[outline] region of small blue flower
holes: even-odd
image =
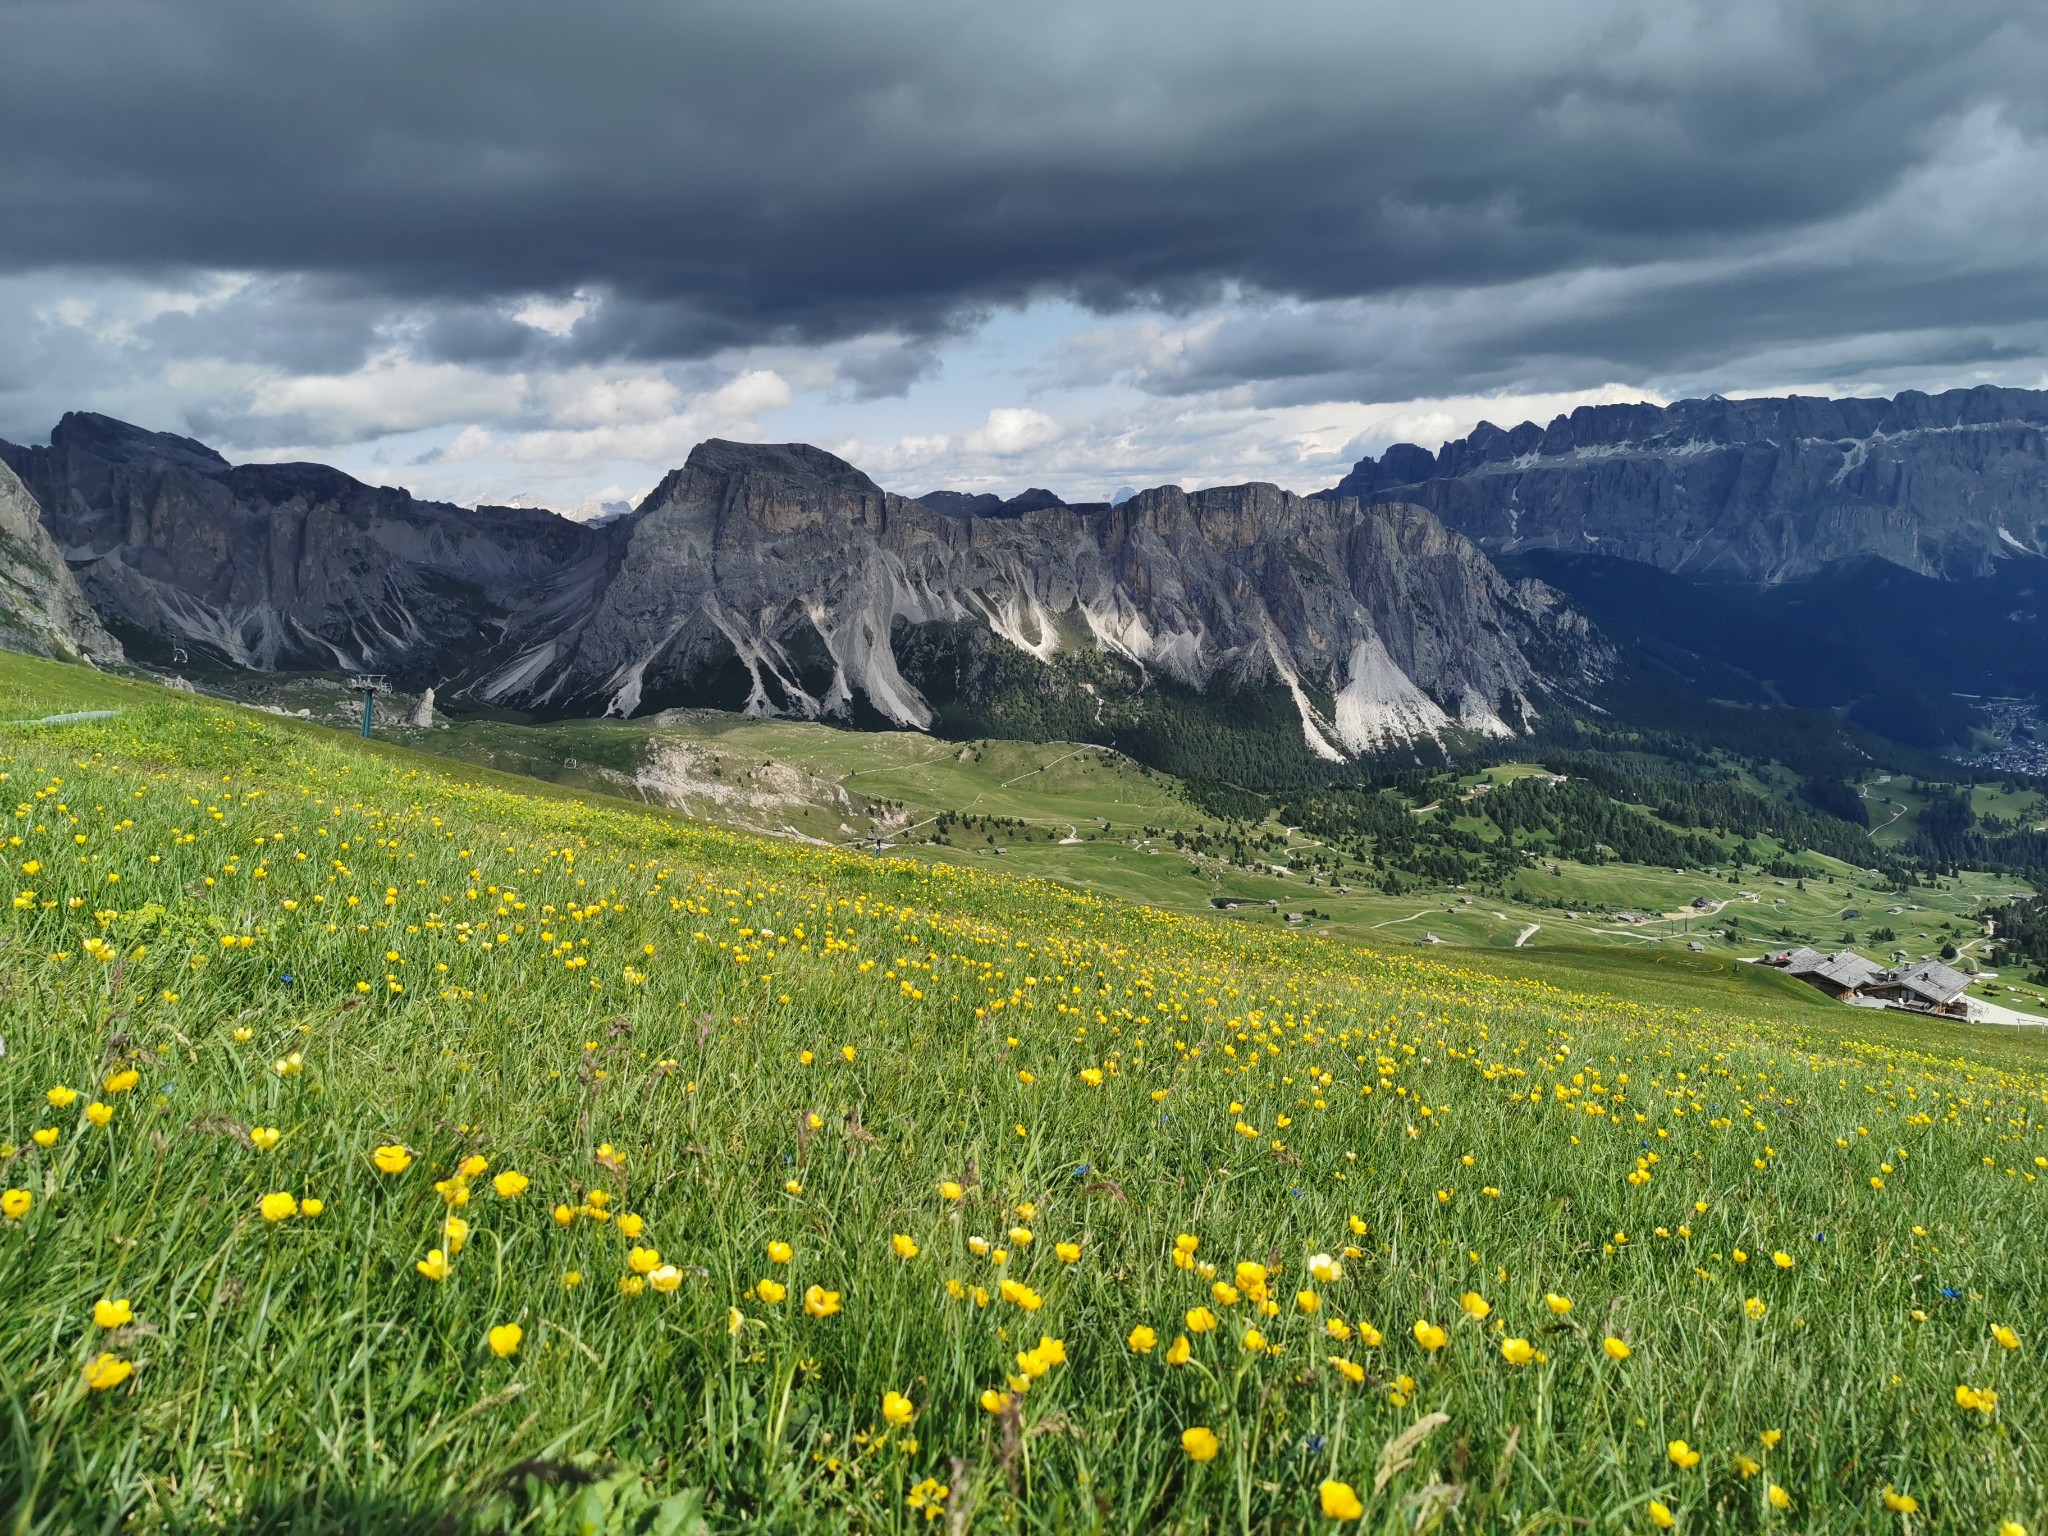
[[[283,984],[288,986],[294,985],[295,979],[293,975],[289,973],[283,973],[280,979]]]
[[[1956,1299],[1960,1299],[1963,1293],[1959,1289],[1952,1287],[1943,1287],[1941,1293],[1944,1298],[1952,1300]]]

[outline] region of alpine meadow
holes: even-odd
[[[997,872],[813,849],[517,781],[80,667],[3,657],[1,758],[11,818],[0,1067],[0,1357],[10,1531],[1454,1530],[2008,1531],[2042,1516],[2040,1230],[2048,1074],[2035,1042],[1930,1021],[1913,1032],[1782,989],[1713,989],[1643,964],[1595,995],[1425,957],[1117,903]]]

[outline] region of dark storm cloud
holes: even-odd
[[[1991,122],[2026,144],[2044,132],[2042,12],[2008,2],[1859,0],[1365,4],[744,4],[218,0],[205,6],[68,0],[0,7],[0,270],[234,270],[273,280],[270,302],[152,320],[173,348],[198,338],[291,368],[347,368],[402,334],[418,355],[493,367],[701,357],[721,347],[895,332],[913,343],[847,376],[855,391],[896,392],[933,365],[915,343],[986,307],[1057,294],[1103,309],[1192,306],[1228,290],[1308,301],[1302,326],[1245,324],[1237,347],[1150,374],[1157,389],[1262,377],[1411,392],[1706,370],[1798,331],[1814,343],[1923,325],[1990,328],[2041,310],[2048,291],[2029,231],[1989,277],[1934,245],[1909,264],[1851,250],[1806,274],[1770,253],[1882,203],[1963,121]],[[1314,334],[1317,306],[1416,294],[1481,296],[1443,325],[1361,324],[1348,343]],[[1580,271],[1662,267],[1670,279],[1616,293],[1607,308],[1523,292]],[[564,337],[510,319],[517,297],[581,290],[600,302]]]

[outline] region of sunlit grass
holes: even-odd
[[[12,903],[0,925],[0,1185],[25,1197],[0,1208],[1,1501],[18,1530],[251,1528],[812,1529],[1340,1529],[1643,1529],[1664,1509],[1681,1530],[1986,1530],[2038,1514],[2043,1072],[2024,1048],[1989,1063],[1956,1037],[1864,1043],[1805,1008],[1783,1023],[1631,979],[1622,997],[1106,902],[993,873],[821,852],[511,789],[305,727],[7,660],[15,701],[74,708],[71,678],[125,710],[109,721],[11,731],[4,743]]]

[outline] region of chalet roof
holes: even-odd
[[[1824,978],[1845,989],[1859,988],[1874,981],[1884,974],[1882,968],[1852,951],[1845,950],[1824,958],[1816,955],[1815,962],[1791,967],[1794,976]]]
[[[1939,961],[1928,960],[1884,974],[1880,984],[1887,990],[1897,989],[1936,1004],[1945,1004],[1952,1001],[1966,990],[1969,978]]]

